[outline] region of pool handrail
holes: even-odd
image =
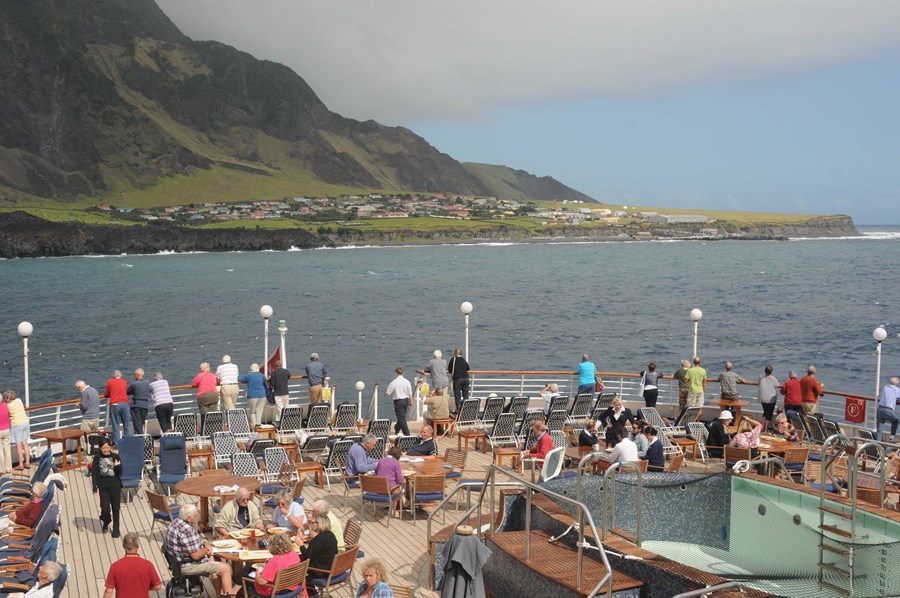
[[[602,540],[607,540],[607,519],[610,520],[609,528],[615,528],[615,476],[610,476],[618,470],[629,468],[634,470],[637,474],[636,519],[636,526],[635,543],[639,548],[641,544],[641,524],[643,475],[636,463],[628,461],[621,461],[612,464],[607,468],[604,474],[602,489],[602,505],[601,514],[603,518],[602,527]],[[612,494],[608,511],[608,497]],[[609,479],[612,479],[612,488],[609,487]]]
[[[594,538],[600,537],[589,509],[583,503],[528,481],[511,471],[502,468],[495,464],[490,464],[487,470],[478,501],[462,514],[454,525],[454,531],[461,525],[468,521],[475,511],[479,511],[479,523],[481,519],[481,505],[490,486],[490,513],[495,513],[494,499],[496,486],[519,485],[526,490],[525,533],[525,560],[530,559],[532,493],[537,492],[557,501],[569,504],[575,508],[578,515],[579,538],[577,544],[576,589],[580,591],[583,579],[583,565],[585,542],[585,515]],[[607,586],[606,592],[607,598],[613,598],[613,581],[612,568],[602,543],[598,541],[596,546],[590,546],[598,551],[605,573],[586,598],[595,598],[603,586]],[[514,479],[514,484],[496,481],[497,472]],[[492,516],[489,528],[493,531],[494,520]]]
[[[740,582],[730,581],[699,589],[678,594],[672,598],[692,598],[701,597],[717,591],[728,589],[739,589],[742,595],[747,595],[745,586]]]
[[[856,490],[857,482],[859,458],[860,454],[866,455],[866,449],[871,446],[877,449],[879,456],[878,463],[884,462],[884,451],[882,447],[874,442],[870,441],[857,446],[851,460],[848,475],[848,490],[851,500],[851,513],[855,514],[857,507],[857,494]],[[879,507],[883,507],[885,498],[885,484],[886,482],[885,467],[879,467]],[[851,533],[855,538],[856,517],[851,518]]]

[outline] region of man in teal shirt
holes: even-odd
[[[688,407],[703,407],[704,401],[704,393],[706,389],[707,381],[707,373],[705,369],[701,367],[701,359],[696,355],[693,360],[693,366],[687,372],[685,376],[689,384],[689,389],[687,403]]]

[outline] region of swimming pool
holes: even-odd
[[[820,541],[835,550],[822,550],[823,562],[853,572],[852,595],[870,597],[900,596],[900,577],[893,572],[900,559],[900,523],[862,511],[856,514],[857,537],[853,541],[820,531],[819,496],[740,476],[679,473],[675,474],[644,474],[642,525],[642,547],[672,560],[719,576],[746,582],[749,586],[778,595],[801,598],[842,595],[819,586]],[[621,475],[615,487],[616,501],[615,527],[636,533],[635,475]],[[602,521],[600,479],[584,478],[582,496],[598,524]],[[825,582],[849,590],[849,578],[827,567],[820,570]],[[574,495],[574,480],[553,480],[546,485],[558,492]],[[825,523],[849,529],[849,521],[826,512]],[[828,501],[828,506],[849,511],[849,507]]]

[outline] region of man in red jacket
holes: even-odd
[[[32,491],[32,496],[28,503],[21,508],[9,515],[9,521],[19,526],[30,527],[34,527],[41,513],[43,502],[43,498],[47,490],[47,486],[40,482],[36,482],[33,486]]]
[[[119,440],[124,436],[132,436],[131,425],[130,407],[127,394],[128,384],[122,377],[121,371],[117,369],[113,373],[113,377],[107,381],[103,397],[109,398],[109,406],[110,420],[113,437],[113,444],[118,444]]]
[[[811,365],[808,368],[808,373],[800,381],[803,413],[812,414],[816,413],[818,398],[824,394],[824,384],[819,383],[815,376],[816,372],[815,366]]]
[[[802,395],[800,382],[795,371],[789,372],[789,379],[781,385],[780,393],[785,397],[784,402],[785,413],[789,417],[792,411],[798,415],[802,415]]]

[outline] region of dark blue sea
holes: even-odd
[[[30,340],[31,400],[36,403],[72,398],[77,377],[101,388],[113,369],[163,371],[172,384],[188,383],[204,359],[216,365],[227,352],[243,371],[263,358],[261,304],[274,306],[269,346],[278,343],[277,320],[286,320],[289,368],[300,374],[310,352],[318,352],[345,398],[357,380],[386,385],[396,364],[421,369],[437,347],[447,354],[463,343],[462,301],[471,301],[470,358],[473,369],[573,369],[584,351],[592,354],[603,371],[637,372],[651,359],[669,374],[692,352],[691,308],[700,308],[699,352],[712,375],[729,359],[740,374],[754,380],[769,361],[781,380],[788,370],[818,365],[820,379],[832,390],[872,395],[875,388],[874,328],[885,325],[884,374],[900,372],[900,227],[863,228],[865,238],[757,242],[715,241],[465,245],[332,249],[282,252],[20,259],[0,261],[0,285],[7,290],[0,329],[0,385],[23,392],[22,343],[15,329],[21,320],[31,321],[35,331]]]

